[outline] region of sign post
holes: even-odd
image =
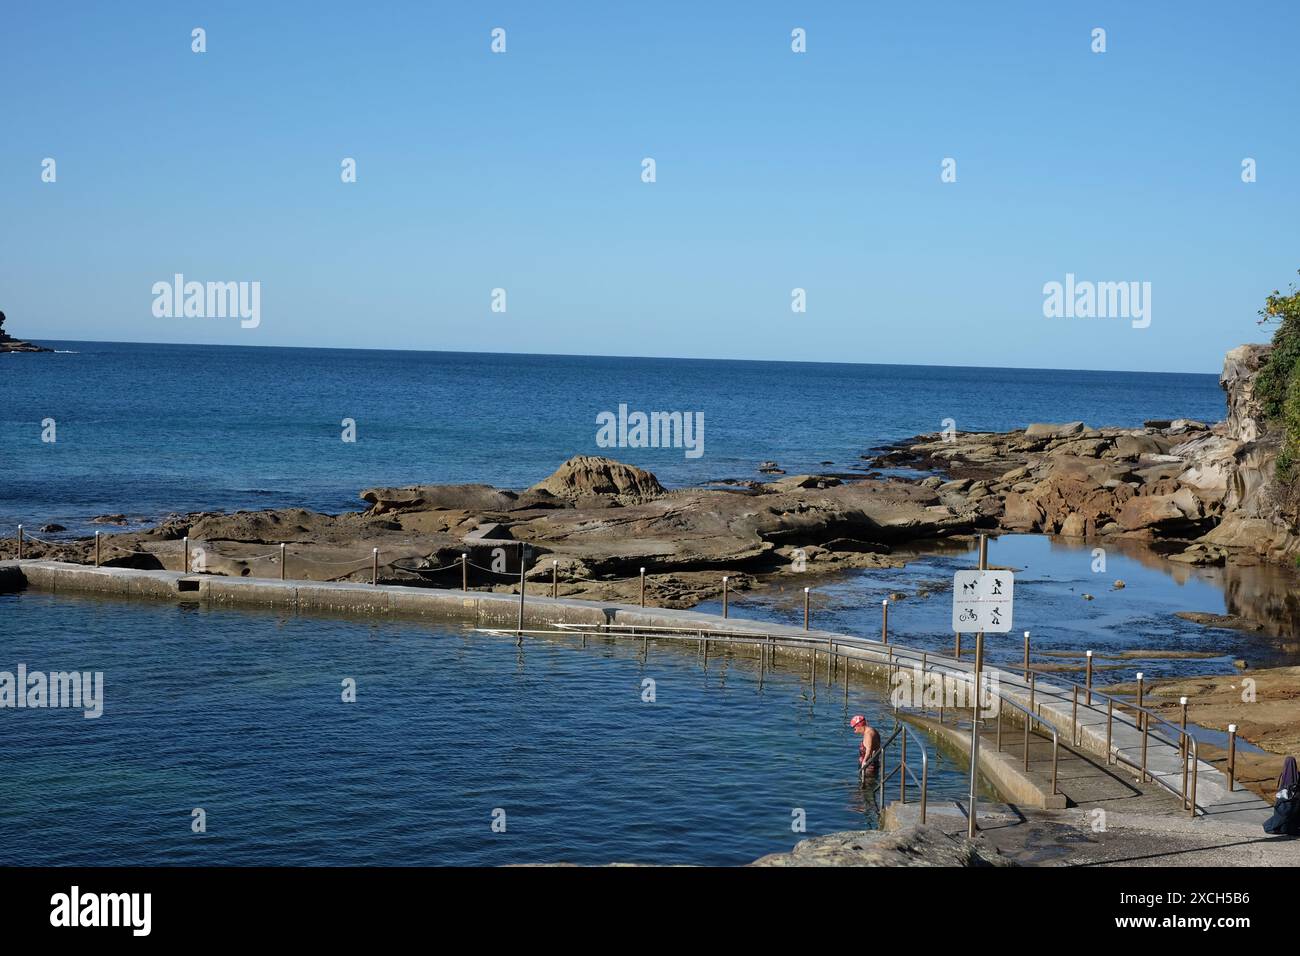
[[[973,696],[970,762],[968,837],[973,839],[976,833],[978,751],[981,704],[984,632],[1005,633],[1011,629],[1014,576],[1011,571],[988,571],[988,543],[986,534],[979,537],[979,570],[955,572],[953,594],[952,627],[955,633],[973,632],[977,635],[973,673]]]

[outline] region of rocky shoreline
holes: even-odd
[[[517,590],[520,554],[527,553],[529,579],[549,585],[553,574],[564,597],[627,601],[639,595],[641,568],[646,568],[647,598],[659,606],[687,608],[718,595],[724,573],[735,591],[780,581],[786,575],[903,566],[907,550],[986,531],[1049,533],[1099,542],[1130,539],[1171,560],[1196,565],[1296,560],[1300,542],[1275,477],[1276,443],[1261,425],[1251,386],[1268,347],[1244,345],[1228,354],[1221,382],[1227,395],[1228,418],[1214,425],[1188,420],[1148,422],[1141,428],[1091,428],[1083,423],[1035,424],[1007,433],[953,432],[919,436],[864,458],[894,474],[773,476],[774,481],[666,490],[651,472],[606,458],[575,456],[546,478],[521,492],[477,484],[382,487],[361,491],[366,510],[333,515],[299,509],[173,515],[145,530],[103,535],[102,563],[177,570],[183,566],[182,539],[188,536],[204,572],[225,575],[279,576],[277,548],[286,545],[292,577],[320,580],[369,580],[371,549],[380,549],[380,580],[390,583],[460,586],[460,555],[479,567],[471,576],[475,588]],[[93,538],[27,543],[28,556],[93,562]],[[123,515],[96,518],[103,524],[126,524]]]
[[[1104,541],[1113,537],[1140,540],[1172,560],[1200,566],[1267,561],[1294,564],[1300,553],[1297,519],[1286,507],[1291,492],[1275,476],[1280,440],[1263,425],[1252,385],[1269,347],[1241,346],[1228,353],[1220,383],[1227,394],[1228,414],[1224,421],[1211,425],[1191,420],[1147,421],[1142,428],[1093,428],[1080,421],[1063,424],[1036,424],[1008,433],[937,433],[918,436],[886,449],[871,460],[872,465],[942,473],[921,479],[956,514],[979,514],[1001,531],[1045,533]]]

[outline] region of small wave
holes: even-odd
[[[54,354],[81,354],[79,351],[71,350],[54,350]]]

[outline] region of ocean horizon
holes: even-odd
[[[480,482],[517,490],[539,482],[573,454],[601,455],[649,469],[668,487],[761,479],[760,464],[773,461],[786,474],[817,472],[868,473],[872,449],[953,424],[957,431],[1005,431],[1037,421],[1083,420],[1091,425],[1139,426],[1147,419],[1191,418],[1211,422],[1224,417],[1224,397],[1213,374],[447,352],[46,341],[61,354],[13,356],[0,366],[4,424],[0,452],[9,464],[0,480],[0,526],[62,524],[72,533],[89,533],[88,520],[102,514],[125,514],[134,524],[184,512],[292,507],[335,512],[360,508],[358,493],[366,486]],[[680,448],[603,447],[597,443],[599,414],[616,412],[622,404],[633,410],[669,410],[702,416],[703,452],[693,459]],[[55,422],[54,442],[43,424]]]

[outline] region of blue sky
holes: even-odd
[[[622,3],[10,4],[0,34],[6,77],[0,157],[0,304],[14,333],[33,338],[1189,371],[1217,371],[1226,348],[1268,335],[1254,323],[1264,295],[1297,277],[1300,150],[1294,46],[1300,13],[1296,3]],[[1042,286],[1071,272],[1083,280],[1152,282],[1151,327],[1135,330],[1127,320],[1045,319]],[[263,319],[255,330],[228,319],[155,318],[151,286],[180,272],[197,281],[260,281]],[[492,28],[507,30],[507,54],[489,52]],[[357,159],[358,183],[340,182],[342,158]],[[790,312],[792,288],[807,289],[807,313]],[[806,29],[808,53],[790,52],[792,28]],[[207,29],[207,53],[190,52],[193,27]],[[494,287],[507,289],[508,312],[489,311]],[[1090,52],[1092,28],[1107,30],[1107,53]],[[957,183],[939,181],[944,157],[957,159]],[[57,183],[40,182],[43,158],[57,159]],[[1257,160],[1258,182],[1241,182],[1242,158]],[[657,183],[641,182],[642,158],[657,160]]]

